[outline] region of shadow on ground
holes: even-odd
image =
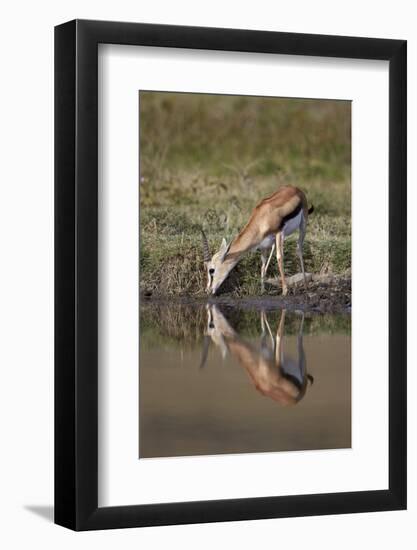
[[[24,506],[25,509],[26,510],[48,521],[49,522],[53,522],[54,520],[54,507],[51,505],[28,505]]]

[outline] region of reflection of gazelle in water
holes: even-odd
[[[259,349],[240,338],[217,307],[213,305],[208,305],[208,322],[205,345],[202,362],[203,367],[207,358],[209,341],[211,340],[221,351],[224,357],[228,350],[243,368],[244,367],[254,385],[263,395],[267,396],[283,405],[293,405],[299,402],[305,394],[308,382],[312,383],[313,379],[306,371],[306,360],[303,345],[303,334],[304,314],[302,314],[299,330],[297,336],[297,361],[284,354],[284,336],[285,310],[282,311],[280,320],[275,338],[274,338],[265,313],[261,311],[261,322],[262,332],[261,345]],[[273,346],[268,346],[268,333]]]

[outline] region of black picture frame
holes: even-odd
[[[85,530],[332,514],[406,509],[406,41],[212,28],[205,28],[97,21],[74,20],[55,27],[55,523],[76,530]],[[384,490],[286,496],[112,507],[98,507],[98,348],[98,93],[98,45],[103,43],[314,56],[382,60],[389,61],[389,488]]]

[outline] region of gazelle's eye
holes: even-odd
[[[214,268],[210,268],[209,270],[209,274],[213,275],[215,271],[215,269]]]

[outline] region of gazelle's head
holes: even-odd
[[[207,239],[204,232],[202,230],[203,249],[204,263],[207,270],[207,281],[206,292],[214,295],[227,277],[232,269],[236,265],[236,261],[226,257],[227,256],[231,243],[227,244],[226,240],[223,238],[220,248],[218,252],[211,256]]]

